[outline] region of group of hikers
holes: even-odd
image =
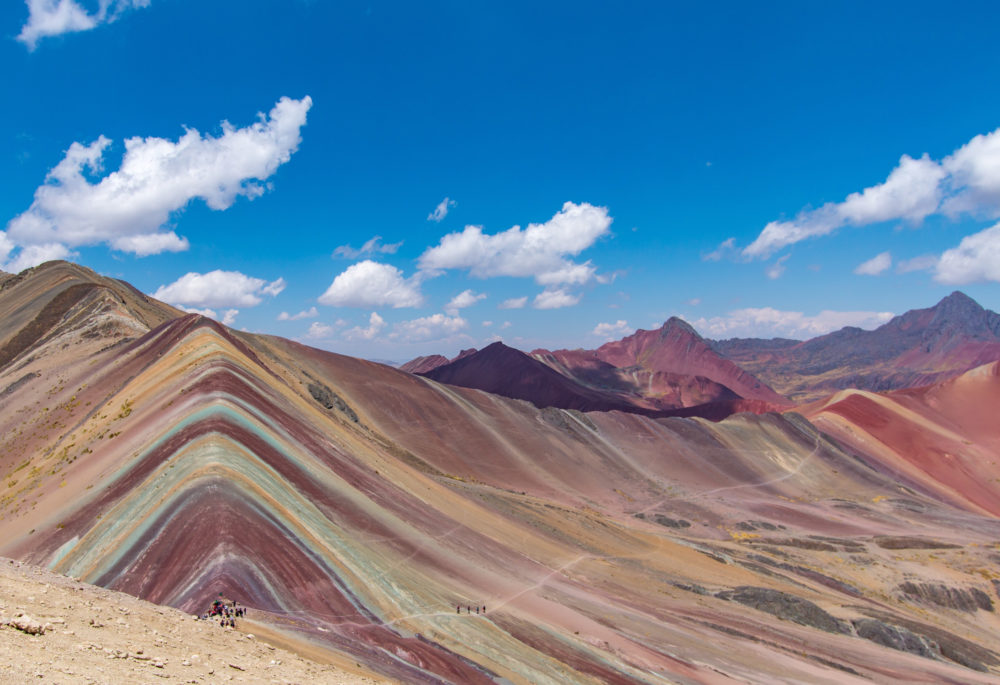
[[[227,627],[236,628],[235,618],[245,618],[247,611],[246,607],[239,606],[235,600],[229,601],[223,599],[220,592],[220,598],[214,601],[210,610],[206,613],[198,617],[203,620],[214,620],[218,618],[220,627]]]
[[[477,614],[486,614],[486,606],[475,606],[465,605],[466,610],[467,614],[473,613],[473,611]],[[460,605],[456,605],[456,613],[461,614],[462,605],[458,604]]]

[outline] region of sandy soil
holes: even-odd
[[[146,602],[125,594],[109,591],[6,558],[0,558],[0,665],[0,683],[92,684],[159,683],[164,681],[183,683],[324,683],[354,685],[370,685],[381,681],[311,661],[266,643],[252,634],[252,620],[239,621],[237,630],[220,628],[216,622],[200,621],[180,611]],[[21,613],[48,627],[42,635],[32,635],[7,624]]]

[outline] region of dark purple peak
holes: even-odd
[[[986,310],[973,299],[960,291],[955,291],[943,299],[932,308],[935,312],[935,319],[945,319],[962,321],[981,316]]]
[[[476,353],[478,350],[475,348],[469,348],[460,351],[458,355],[450,361],[456,361],[458,360]]]
[[[521,356],[527,356],[521,351],[506,345],[501,341],[497,341],[479,350],[466,351],[460,354],[454,361],[471,356],[491,357],[516,355]]]
[[[930,329],[953,333],[961,333],[976,339],[988,339],[1000,336],[1000,315],[986,309],[973,299],[961,292],[955,291],[932,308],[933,316],[928,327]]]

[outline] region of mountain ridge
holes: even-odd
[[[931,307],[906,311],[872,331],[849,327],[791,345],[783,340],[774,346],[761,339],[739,339],[712,341],[712,348],[765,379],[794,399],[809,400],[849,387],[879,391],[921,386],[945,380],[985,363],[1000,359],[1000,315],[984,308],[961,291],[955,291]]]

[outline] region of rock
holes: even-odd
[[[29,616],[19,611],[17,616],[7,621],[7,624],[27,634],[34,635],[43,635],[47,630],[51,630],[51,625],[42,623],[33,619]]]
[[[731,590],[718,593],[716,597],[737,602],[776,616],[782,619],[809,626],[833,633],[849,634],[850,631],[846,624],[825,611],[815,604],[802,598],[773,589],[748,586],[742,586]]]
[[[909,599],[919,603],[933,605],[972,613],[980,609],[993,612],[994,608],[991,598],[984,592],[978,588],[954,588],[939,584],[905,582],[898,586],[898,590]]]
[[[853,620],[855,630],[859,637],[896,650],[906,652],[928,658],[934,658],[934,653],[930,646],[918,635],[905,628],[887,624],[875,619],[864,618]]]
[[[875,544],[884,549],[891,549],[895,550],[906,549],[954,549],[959,548],[959,545],[955,545],[925,538],[906,536],[878,536],[874,538]]]
[[[312,396],[316,401],[327,409],[336,409],[346,415],[353,423],[359,423],[359,418],[352,408],[348,405],[335,393],[325,384],[309,383],[307,387]]]
[[[688,528],[692,525],[688,521],[681,519],[673,519],[659,514],[653,515],[653,519],[657,524],[674,529],[681,529]]]

